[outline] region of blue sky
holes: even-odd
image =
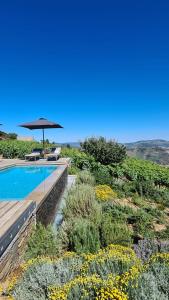
[[[7,1],[0,2],[0,123],[4,124],[0,129],[9,132],[14,131],[21,135],[33,135],[38,139],[42,135],[37,131],[30,131],[17,127],[17,124],[43,117],[57,122],[63,125],[65,129],[47,130],[47,137],[51,140],[62,142],[77,141],[93,135],[97,136],[102,135],[124,142],[145,139],[163,138],[169,140],[169,36],[168,32],[169,24],[169,1],[151,0],[134,1],[118,0],[62,1],[51,0]]]

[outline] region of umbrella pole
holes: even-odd
[[[42,129],[43,135],[43,145],[44,155],[45,153],[45,142],[44,133],[44,129]]]

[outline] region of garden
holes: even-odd
[[[63,221],[57,230],[50,225],[46,228],[39,223],[34,229],[29,241],[23,264],[9,276],[6,287],[1,292],[10,299],[24,300],[71,300],[75,299],[94,300],[104,300],[108,299],[123,300],[156,300],[160,299],[165,300],[169,299],[169,169],[151,162],[127,157],[125,147],[113,141],[107,141],[103,138],[89,138],[81,145],[81,149],[63,148],[61,156],[71,157],[72,162],[69,168],[69,174],[77,174],[76,183],[68,192],[63,209]]]

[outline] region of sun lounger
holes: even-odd
[[[34,160],[35,161],[40,158],[40,153],[36,152],[38,153],[33,153],[25,155],[25,160]]]
[[[46,154],[47,161],[48,160],[57,160],[59,157],[61,150],[61,148],[59,147],[52,150],[54,151],[48,154]]]
[[[28,154],[25,155],[25,160],[32,160],[36,161],[36,160],[40,159],[40,157],[42,153],[42,149],[33,149],[32,153]]]

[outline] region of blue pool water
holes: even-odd
[[[17,200],[21,200],[24,198],[31,192],[43,181],[58,167],[54,166],[14,166],[16,167],[11,167],[7,169],[3,170],[0,171],[0,201],[6,200],[7,201]]]

